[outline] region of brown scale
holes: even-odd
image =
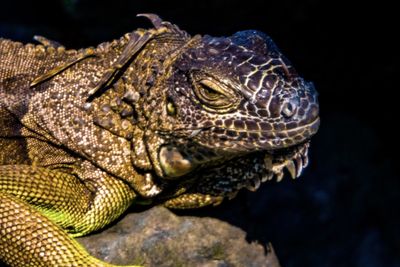
[[[317,131],[319,125],[317,96],[313,85],[300,77],[267,35],[256,31],[243,31],[228,37],[191,36],[174,25],[151,14],[144,14],[154,24],[152,29],[139,29],[111,42],[101,44],[95,48],[67,50],[57,43],[42,37],[36,37],[41,45],[27,45],[0,39],[0,144],[3,151],[0,155],[0,228],[8,230],[0,239],[0,248],[11,248],[12,253],[0,253],[1,258],[16,265],[40,259],[47,265],[64,266],[74,261],[79,265],[94,266],[102,263],[92,258],[69,237],[64,230],[76,236],[99,230],[123,213],[133,201],[147,203],[156,202],[172,208],[190,208],[219,204],[225,198],[233,198],[243,187],[253,191],[263,182],[276,178],[279,182],[286,172],[296,179],[307,164],[309,140]],[[26,245],[26,253],[21,254],[16,248],[25,245],[18,242],[26,237],[26,224],[45,237],[46,258],[34,253],[36,246]],[[46,235],[49,231],[68,253],[53,253],[54,242]],[[50,197],[61,201],[52,203]],[[40,205],[47,200],[51,205]]]

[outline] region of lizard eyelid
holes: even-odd
[[[210,111],[225,112],[232,108],[238,101],[238,97],[234,94],[233,90],[224,85],[218,83],[209,79],[203,79],[194,82],[194,89],[195,95],[198,101],[206,108],[210,109]]]

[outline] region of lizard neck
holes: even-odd
[[[137,104],[137,110],[139,121],[138,125],[143,130],[142,143],[146,150],[147,161],[152,170],[159,177],[165,176],[159,162],[160,147],[167,142],[157,131],[161,121],[166,119],[166,109],[168,100],[166,92],[170,90],[174,85],[168,82],[170,76],[173,75],[173,66],[175,59],[193,43],[193,40],[199,40],[198,36],[191,38],[187,35],[167,33],[159,36],[150,41],[138,55],[134,62],[130,65],[130,73],[127,72],[125,77],[132,80],[128,83],[134,87],[139,97]],[[141,155],[134,155],[140,158]]]
[[[94,99],[93,104],[97,107],[94,116],[95,123],[119,136],[129,140],[132,145],[132,154],[131,159],[132,163],[136,168],[147,172],[151,172],[155,171],[158,175],[162,175],[157,163],[158,147],[164,142],[150,126],[151,119],[158,114],[153,114],[153,110],[152,106],[163,105],[165,100],[163,87],[159,84],[169,75],[167,74],[171,59],[171,55],[185,45],[189,39],[188,35],[183,35],[174,33],[165,33],[155,37],[146,44],[134,57],[121,76],[113,85],[111,90],[107,90],[98,97]],[[119,56],[127,44],[129,39],[125,38],[120,39],[117,43],[110,43],[102,45],[98,48],[106,52],[105,59],[108,55]],[[116,112],[119,115],[114,120],[104,113]],[[109,64],[113,64],[111,59]]]

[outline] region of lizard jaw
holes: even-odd
[[[292,152],[286,155],[277,155],[265,154],[264,161],[266,169],[269,170],[272,176],[276,175],[277,182],[280,182],[283,178],[284,173],[283,172],[285,168],[286,168],[292,178],[294,179],[298,178],[301,174],[303,170],[308,164],[308,154],[309,142],[305,143],[305,144],[295,147]],[[271,176],[268,180],[272,179]]]
[[[309,142],[296,146],[288,151],[283,153],[279,151],[275,152],[267,152],[264,156],[264,166],[266,170],[266,174],[262,177],[261,182],[264,182],[271,179],[275,176],[278,182],[282,181],[284,174],[284,169],[286,168],[291,177],[294,179],[298,178],[302,173],[303,169],[308,166],[308,156]],[[160,165],[165,175],[165,178],[173,180],[183,176],[191,172],[202,163],[194,159],[191,155],[183,152],[173,146],[164,146],[160,148],[159,159]]]
[[[280,182],[283,177],[283,171],[285,167],[293,179],[298,178],[301,174],[303,170],[308,164],[308,149],[311,143],[306,143],[302,145],[295,148],[292,155],[289,157],[278,157],[277,162],[272,164],[271,170],[276,176],[277,181]],[[270,155],[266,155],[263,161],[267,164],[271,160],[272,160]]]
[[[293,179],[299,178],[305,168],[306,168],[309,162],[308,157],[309,142],[305,143],[294,148],[287,154],[280,154],[266,153],[264,156],[264,172],[260,179],[256,175],[250,180],[247,181],[245,187],[250,191],[255,191],[259,188],[261,184],[267,181],[271,181],[275,176],[277,182],[283,181],[284,174],[285,168],[292,178]],[[235,194],[238,192],[234,192]]]

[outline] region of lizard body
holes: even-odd
[[[190,208],[219,204],[225,197],[232,198],[242,188],[256,190],[262,182],[276,177],[280,181],[285,167],[293,177],[298,177],[307,164],[309,139],[318,130],[319,120],[316,93],[312,84],[301,79],[268,36],[256,31],[239,32],[230,37],[190,36],[173,24],[162,21],[155,15],[146,14],[155,27],[149,30],[139,29],[112,42],[102,43],[98,47],[78,50],[67,50],[57,43],[38,36],[41,45],[23,44],[0,38],[0,259],[13,266],[110,266],[90,256],[72,237],[84,235],[102,228],[117,218],[134,202],[147,201],[173,208]]]

